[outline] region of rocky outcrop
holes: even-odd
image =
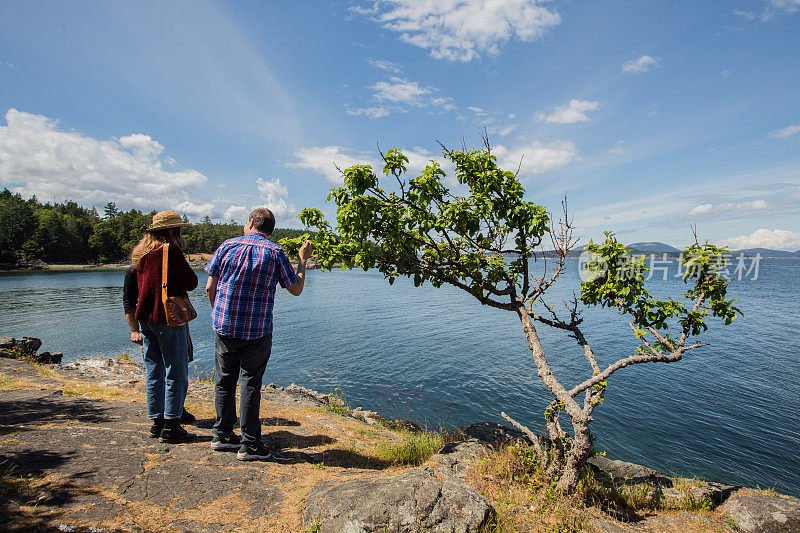
[[[748,493],[744,492],[732,495],[720,509],[737,525],[738,530],[748,533],[787,533],[800,531],[800,500],[788,496]]]
[[[530,439],[519,430],[495,423],[487,422],[479,422],[463,428],[463,432],[470,437],[492,445],[500,445],[507,444],[519,440],[531,444]]]
[[[671,487],[672,483],[672,479],[653,469],[640,465],[617,460],[610,460],[603,456],[599,455],[589,459],[588,464],[597,474],[610,476],[614,483],[630,485],[641,483],[648,483],[653,485]]]
[[[401,532],[421,531],[442,532],[477,532],[485,525],[494,511],[484,497],[462,480],[469,466],[480,460],[486,452],[486,445],[474,440],[449,443],[428,460],[426,467],[407,471],[399,475],[386,478],[371,476],[334,486],[327,484],[317,485],[308,495],[303,520],[307,527],[318,525],[321,532],[368,532],[378,531]]]
[[[306,527],[317,526],[320,533],[335,532],[355,533],[381,531],[394,532],[414,532],[422,530],[433,532],[476,532],[487,523],[492,513],[492,508],[483,496],[466,484],[452,478],[438,479],[431,468],[409,470],[397,476],[384,478],[368,477],[333,486],[322,484],[317,486],[309,493],[303,515],[303,522]]]
[[[452,476],[458,478],[462,478],[466,473],[469,467],[479,461],[487,453],[487,446],[475,440],[463,442],[454,442],[446,444],[440,451],[429,459],[429,463],[437,475],[447,477]]]
[[[63,357],[63,353],[59,352],[43,352],[37,355],[37,352],[42,345],[42,341],[34,337],[23,337],[19,338],[9,337],[0,337],[0,357],[15,359],[27,359],[37,363],[46,364],[59,364]]]

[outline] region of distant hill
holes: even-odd
[[[759,253],[763,257],[786,258],[800,258],[800,250],[794,252],[769,249],[765,248],[751,248],[749,249],[737,250],[733,253],[737,255],[742,253],[748,256],[754,256]]]
[[[667,244],[660,242],[637,242],[626,246],[629,250],[646,253],[680,252],[680,250]]]

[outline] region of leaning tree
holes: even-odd
[[[331,189],[328,199],[337,205],[337,225],[331,228],[318,209],[305,209],[298,216],[307,227],[316,229],[313,241],[320,268],[329,269],[340,263],[343,268],[378,269],[391,285],[398,276],[412,277],[416,286],[428,281],[437,288],[446,283],[468,292],[482,304],[518,315],[539,376],[554,398],[545,411],[545,435],[540,437],[504,413],[500,414],[531,438],[539,461],[567,492],[575,489],[581,470],[594,449],[589,427],[594,409],[603,401],[608,378],[619,370],[633,364],[679,361],[685,352],[706,345],[692,339],[707,329],[706,319],[713,315],[729,325],[739,312],[727,295],[727,282],[718,275],[725,249],[696,241],[684,251],[681,261],[687,288],[679,299],[655,299],[643,285],[647,268],[643,258],[635,258],[608,232],[602,244],[589,243],[585,248],[590,257],[583,266],[588,274],[563,312],[544,299],[545,293],[565,272],[568,256],[577,243],[564,201],[563,215],[554,221],[543,206],[524,200],[524,190],[515,173],[500,169],[487,141],[484,149],[452,151],[443,146],[443,156],[453,164],[456,179],[468,193],[460,197],[444,184],[445,171],[433,160],[416,178],[405,180],[408,158],[395,148],[382,155],[388,186],[381,186],[370,165],[355,165],[343,171],[344,186]],[[632,352],[604,367],[581,328],[583,306],[611,307],[626,317],[637,343]],[[540,324],[564,331],[582,347],[588,365],[587,378],[577,384],[567,384],[553,373],[536,328]],[[293,254],[303,237],[280,241]],[[564,411],[572,425],[571,435],[561,427],[559,415]],[[546,264],[534,274],[531,262],[539,260]]]

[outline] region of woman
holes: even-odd
[[[135,317],[138,295],[137,266],[130,266],[125,273],[123,289],[123,305],[126,321],[129,326],[131,334],[131,342],[143,346],[143,338],[139,323]],[[191,424],[196,422],[196,417],[186,409],[184,405],[181,421],[184,424]],[[193,346],[190,333],[186,324],[188,341],[188,362],[191,363],[193,359]],[[160,438],[160,433],[163,428],[158,427],[151,429],[150,438]]]
[[[158,435],[161,442],[176,444],[195,441],[196,436],[186,431],[181,424],[181,419],[188,381],[188,328],[184,326],[173,327],[168,325],[162,298],[162,270],[163,246],[169,243],[167,287],[168,296],[185,296],[197,286],[198,278],[182,254],[187,242],[181,235],[181,228],[189,226],[175,211],[164,211],[154,215],[152,224],[145,230],[145,234],[133,250],[131,256],[132,263],[136,268],[138,292],[135,314],[143,336],[148,416],[152,423],[150,434],[154,436]]]

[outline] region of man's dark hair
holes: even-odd
[[[266,235],[271,235],[275,226],[275,219],[273,214],[269,209],[263,208],[258,208],[250,213],[248,221],[252,223],[252,228],[256,231],[263,233]]]

